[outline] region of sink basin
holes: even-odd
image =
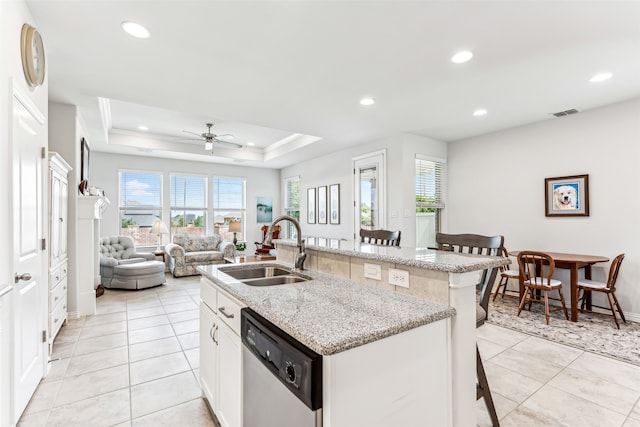
[[[232,267],[234,268],[221,268],[220,271],[250,286],[270,286],[303,282],[311,279],[301,274],[292,272],[290,268],[275,265],[277,266],[267,266],[253,267],[249,266],[242,268]]]
[[[263,278],[286,275],[290,275],[292,273],[288,270],[283,268],[277,267],[270,267],[264,267],[248,268],[229,270],[222,270],[226,274],[234,278],[239,280],[248,279]]]

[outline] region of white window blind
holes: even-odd
[[[201,209],[206,209],[206,178],[197,176],[181,176],[173,175],[171,178],[171,207],[174,208]]]
[[[162,175],[158,173],[149,173],[141,172],[121,171],[121,189],[120,194],[121,198],[120,203],[120,208],[161,208],[161,187]]]
[[[245,180],[236,178],[225,178],[213,177],[213,199],[214,209],[244,209],[244,196]]]
[[[300,181],[299,177],[293,177],[285,180],[285,198],[284,202],[285,206],[285,211],[295,210],[299,211],[300,207]]]
[[[418,212],[425,211],[425,209],[437,209],[444,208],[443,187],[443,182],[445,163],[431,160],[415,158],[415,181],[416,209]]]

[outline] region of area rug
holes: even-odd
[[[533,304],[531,312],[523,310],[520,317],[517,317],[518,303],[516,298],[506,297],[502,299],[498,297],[495,302],[490,301],[488,322],[500,326],[574,347],[590,352],[614,358],[640,366],[640,324],[627,320],[626,324],[621,322],[619,331],[616,327],[611,316],[606,316],[588,313],[579,313],[579,321],[575,323],[565,319],[563,313],[559,311],[551,314],[549,325],[545,324],[544,308],[542,304]]]

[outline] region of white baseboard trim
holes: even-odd
[[[79,313],[79,312],[75,311],[77,312],[69,312],[67,313],[68,317],[68,319],[80,319],[78,318],[82,317]]]

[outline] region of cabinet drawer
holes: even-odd
[[[240,314],[241,306],[225,294],[221,292],[218,292],[218,302],[217,307],[218,317],[224,321],[237,335],[240,335]]]
[[[66,277],[61,281],[50,291],[49,296],[49,306],[52,310],[60,301],[64,301],[66,305],[67,287],[67,279]]]
[[[65,295],[65,300],[58,303],[53,309],[50,315],[49,322],[49,326],[50,336],[53,337],[57,332],[66,318],[67,314],[67,310],[66,293]]]
[[[67,266],[66,261],[65,263],[61,265],[54,270],[50,272],[50,276],[49,281],[50,288],[52,288],[59,282],[64,278],[67,276]]]
[[[217,291],[213,284],[206,278],[202,278],[201,281],[200,297],[202,302],[204,302],[212,311],[217,312]]]

